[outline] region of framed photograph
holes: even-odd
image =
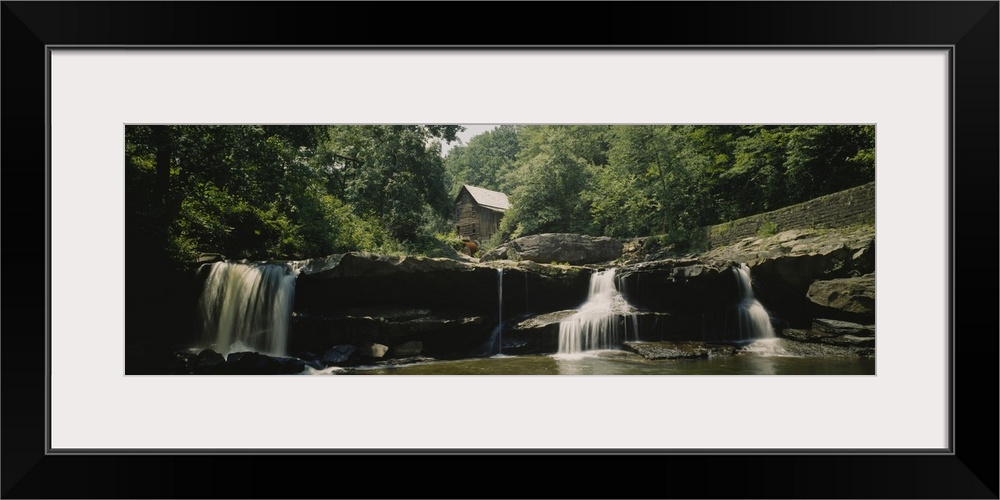
[[[6,101],[34,103],[4,110],[8,186],[33,186],[46,197],[5,248],[24,260],[26,240],[38,243],[45,266],[14,270],[18,282],[42,282],[36,294],[13,295],[7,311],[36,311],[46,319],[33,335],[17,334],[12,324],[4,338],[4,496],[257,496],[259,484],[215,486],[181,480],[204,468],[237,472],[250,460],[264,464],[321,460],[362,481],[381,481],[372,460],[390,460],[403,470],[380,496],[409,496],[415,459],[452,460],[477,468],[471,456],[492,455],[506,462],[556,455],[602,464],[627,454],[654,472],[678,466],[705,488],[681,496],[737,497],[997,497],[997,467],[976,457],[996,456],[996,417],[996,314],[969,310],[973,295],[994,299],[996,286],[962,284],[974,246],[955,234],[967,220],[989,232],[996,229],[998,3],[654,3],[628,6],[580,4],[580,16],[607,25],[616,45],[584,36],[568,45],[518,44],[475,36],[461,13],[431,17],[424,5],[328,4],[337,15],[320,24],[317,4],[108,4],[4,2]],[[197,156],[224,163],[234,156],[269,153],[288,160],[279,175],[322,163],[299,157],[316,152],[263,138],[260,150],[246,147],[249,125],[283,128],[281,138],[335,124],[341,147],[377,134],[373,127],[421,129],[494,124],[534,127],[615,126],[620,139],[645,126],[665,140],[724,126],[787,127],[787,142],[804,141],[820,126],[873,134],[874,145],[842,154],[855,159],[871,155],[875,230],[871,254],[846,244],[855,276],[877,268],[879,301],[871,306],[878,351],[863,362],[817,372],[772,362],[751,372],[710,367],[703,372],[641,374],[621,369],[620,359],[569,363],[587,376],[543,376],[536,365],[474,376],[459,369],[433,376],[263,376],[239,352],[266,351],[263,362],[293,360],[295,373],[341,370],[335,355],[401,359],[447,350],[425,338],[392,337],[385,311],[334,318],[361,332],[374,320],[381,336],[357,340],[350,351],[301,355],[333,344],[290,345],[276,333],[259,338],[223,308],[235,297],[222,285],[251,279],[270,284],[267,268],[206,266],[205,289],[218,283],[217,294],[174,310],[178,291],[141,242],[157,237],[158,228],[132,208],[157,192],[157,176]],[[192,218],[219,208],[234,222],[221,231],[281,231],[277,208],[209,186],[210,165],[178,207]],[[504,226],[487,216],[518,217],[497,191],[466,185],[449,194],[449,221],[464,250]],[[513,265],[490,271],[498,286],[481,331],[490,346],[525,349],[488,333],[515,334],[502,320],[528,311],[529,273]],[[194,343],[181,365],[149,371],[148,341],[198,310],[214,344]],[[374,16],[391,24],[420,19],[470,35],[464,44],[443,44],[422,28],[334,28]],[[560,490],[573,496],[670,496],[669,480],[658,475],[643,487],[615,484]],[[393,294],[391,279],[372,285],[350,280],[347,295],[314,283],[299,290],[364,309],[363,296]],[[774,323],[745,286],[732,318],[794,332],[798,325]],[[343,147],[322,150],[333,173],[378,152]],[[718,469],[790,473],[797,481],[717,480]],[[330,495],[306,477],[260,480],[300,496]],[[216,241],[209,221],[171,241],[171,251],[186,252],[188,242]],[[297,255],[313,248],[304,240],[276,237],[280,245],[257,250]],[[397,237],[415,224],[400,203],[389,226]],[[232,185],[270,192],[263,169]],[[497,480],[489,496],[525,496],[515,482]],[[303,262],[293,272],[320,275],[343,263]],[[608,281],[630,301],[645,304],[636,284]],[[393,197],[392,177],[356,197]],[[725,275],[748,285],[751,268],[735,261]],[[628,325],[645,321],[630,308],[618,342],[650,340],[629,337]],[[200,141],[193,127],[222,127],[218,142]],[[755,236],[766,237],[782,229],[771,221],[755,222]],[[605,348],[604,343],[565,348],[560,328],[560,353]],[[781,309],[777,284],[760,300]],[[161,144],[189,152],[163,161]],[[839,342],[868,341],[861,330],[837,337]],[[312,206],[296,197],[318,187],[287,191],[299,208]],[[749,342],[758,346],[767,333],[748,326]],[[655,312],[691,324],[680,308]],[[588,318],[577,323],[575,339],[589,336]],[[591,269],[591,299],[605,270]],[[154,481],[168,461],[176,479]],[[315,203],[339,203],[324,186]],[[84,460],[93,479],[74,482]],[[861,197],[845,197],[828,205],[864,204]],[[314,317],[297,310],[299,332]],[[344,216],[329,228],[366,222]],[[236,245],[231,250],[255,259],[256,250]],[[694,31],[691,19],[719,19]],[[280,292],[285,271],[268,286]],[[498,14],[512,23],[522,11]],[[742,155],[765,154],[746,145]]]

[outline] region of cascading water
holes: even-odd
[[[638,339],[638,329],[636,311],[624,298],[616,286],[616,268],[591,274],[588,299],[577,312],[560,323],[558,353],[569,354],[592,350],[618,348],[629,336],[630,325],[633,338]]]
[[[496,351],[498,355],[502,353],[502,341],[503,319],[503,268],[498,268],[497,288],[498,298],[498,323],[491,338],[495,336]]]
[[[742,301],[737,306],[737,331],[740,341],[751,341],[744,349],[749,352],[771,355],[775,354],[780,355],[785,353],[773,329],[768,312],[755,298],[752,288],[749,268],[744,262],[733,269],[736,277]]]
[[[214,349],[224,355],[240,350],[250,350],[277,356],[285,356],[289,322],[294,300],[295,281],[299,269],[295,265],[216,262],[212,264],[199,303],[199,309],[202,321],[202,333],[207,343],[214,343]]]
[[[737,306],[738,314],[737,331],[739,335],[739,340],[750,340],[775,338],[769,315],[761,303],[756,300],[752,288],[749,268],[746,263],[742,263],[733,269],[738,284],[741,300]]]

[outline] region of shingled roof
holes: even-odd
[[[499,211],[505,211],[510,208],[510,204],[506,194],[477,187],[468,185],[463,185],[463,187],[472,197],[477,204],[483,207]]]

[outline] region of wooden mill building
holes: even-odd
[[[506,194],[464,184],[455,199],[454,224],[459,235],[480,242],[487,240],[499,229],[500,222],[505,211],[511,207]]]

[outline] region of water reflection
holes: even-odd
[[[707,358],[651,361],[627,352],[608,350],[565,355],[505,356],[447,361],[428,361],[392,366],[364,367],[349,369],[337,373],[371,375],[378,374],[413,375],[789,375],[875,375],[875,359],[845,356],[835,357],[804,357],[750,353]]]

